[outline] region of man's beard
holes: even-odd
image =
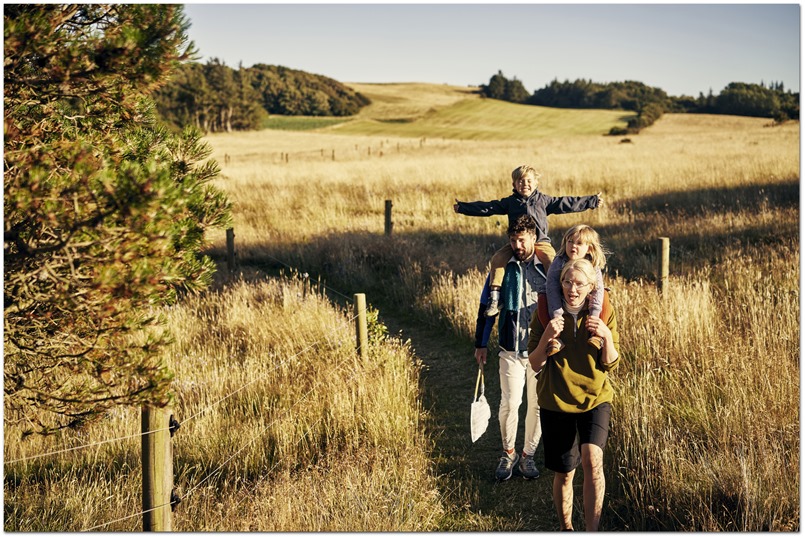
[[[533,255],[534,251],[530,251],[530,252],[524,249],[520,249],[522,250],[514,250],[514,255],[517,260],[522,262],[528,259]]]

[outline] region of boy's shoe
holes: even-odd
[[[561,339],[555,338],[550,340],[548,345],[547,352],[547,356],[551,356],[557,353],[565,347],[565,346]]]
[[[519,473],[526,479],[535,479],[539,477],[540,473],[535,463],[533,455],[524,455],[520,458],[519,467]]]
[[[599,350],[603,349],[603,339],[597,336],[593,336],[588,339],[588,342]]]
[[[492,317],[496,315],[500,312],[499,301],[498,295],[496,297],[494,292],[490,297],[490,301],[484,314],[488,317]]]
[[[520,457],[516,452],[510,455],[504,451],[503,455],[500,459],[500,461],[495,473],[496,480],[501,481],[508,480],[512,475],[514,466],[518,463]]]

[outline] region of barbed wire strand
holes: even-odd
[[[86,532],[94,530],[100,528],[105,527],[109,525],[143,515],[161,508],[171,505],[171,503],[170,502],[163,504],[159,505],[146,510],[110,521],[94,526],[80,530],[80,532]]]
[[[109,439],[55,451],[33,455],[28,457],[24,457],[7,461],[4,461],[4,464],[9,464],[27,461],[47,456],[55,455],[105,444],[117,441],[131,439],[158,432],[168,430],[171,428],[169,427],[148,431],[126,436]]]

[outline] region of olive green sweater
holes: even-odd
[[[613,392],[607,373],[618,365],[620,358],[607,365],[600,364],[600,351],[588,343],[589,334],[584,324],[589,312],[586,308],[579,313],[575,323],[571,314],[564,312],[564,326],[561,338],[566,347],[549,358],[538,375],[537,389],[539,406],[547,410],[558,412],[579,413],[588,411],[603,403],[612,402]],[[544,328],[535,314],[531,319],[529,343],[527,347],[529,354],[536,348],[544,332]],[[609,318],[603,319],[612,333],[613,343],[619,354],[619,340],[615,310],[611,309]]]

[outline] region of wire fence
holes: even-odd
[[[353,148],[342,145],[338,148],[331,147],[309,150],[268,153],[272,164],[289,164],[292,160],[296,162],[300,160],[308,161],[352,161],[366,158],[381,157],[393,154],[402,154],[421,150],[427,147],[443,145],[450,145],[455,144],[455,140],[439,139],[429,139],[425,137],[393,141],[387,139],[374,145],[354,144]],[[225,165],[235,164],[241,158],[227,153],[222,157]],[[253,162],[253,155],[244,156],[249,162]]]
[[[268,375],[278,369],[292,364],[294,360],[324,343],[331,342],[331,338],[323,338],[309,344],[300,350],[261,374],[254,377],[247,383],[208,404],[175,425],[181,425],[195,419],[255,384],[266,379]],[[287,417],[315,391],[313,387],[294,402],[282,414],[265,426],[185,493],[184,498],[190,497],[206,482],[218,475],[228,464],[262,437],[275,425]],[[173,426],[117,437],[71,447],[4,461],[4,465],[10,465],[95,447],[116,442],[138,438],[168,430],[174,430]],[[174,504],[172,501],[90,527],[82,528],[82,532],[97,530],[121,522],[145,515]],[[329,286],[318,284],[330,292],[344,298],[349,302],[354,302],[351,297]],[[297,442],[301,443],[304,439],[323,418],[323,416],[310,425]],[[350,363],[354,363],[354,358],[350,356],[342,360],[335,369],[340,370]],[[348,326],[358,322],[359,312],[347,317]],[[280,457],[268,471],[272,472],[280,465],[287,461]],[[273,260],[298,273],[297,269],[280,260],[270,256]],[[354,367],[349,377],[354,379],[359,372],[358,368]]]

